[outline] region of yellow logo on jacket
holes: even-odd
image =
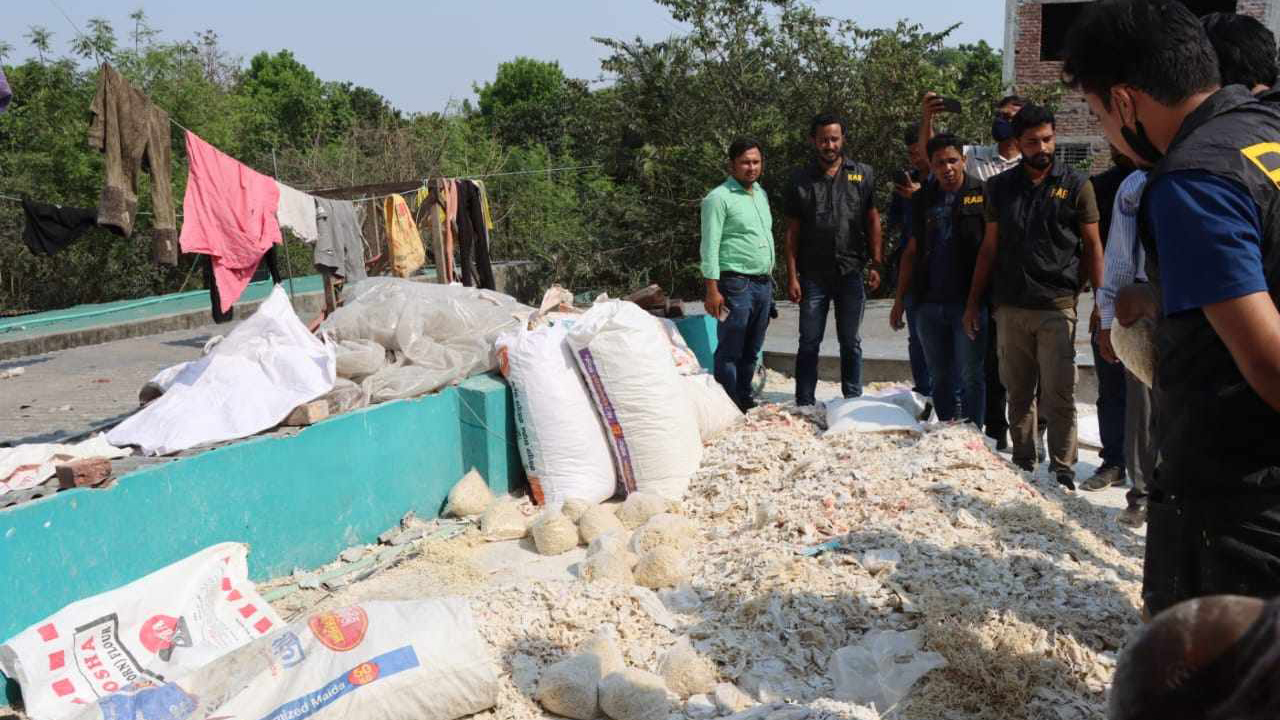
[[[1265,142],[1244,148],[1240,151],[1261,170],[1276,186],[1280,189],[1280,143],[1272,142]],[[1271,156],[1271,164],[1276,167],[1269,167],[1262,159]]]
[[[967,206],[974,205],[983,205],[984,200],[982,195],[970,195],[963,198],[963,205]]]
[[[863,181],[863,175],[855,173],[848,173],[847,176],[849,182],[855,183],[859,183]]]
[[[1051,190],[1050,196],[1055,199],[1066,200],[1069,194],[1067,189],[1059,187]]]

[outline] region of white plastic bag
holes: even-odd
[[[530,331],[522,329],[500,335],[496,342],[500,369],[512,387],[517,434],[522,462],[529,480],[531,495],[536,503],[555,505],[574,498],[593,504],[605,501],[616,492],[617,478],[607,435],[567,343],[565,326],[561,324]]]
[[[135,686],[83,708],[75,720],[170,720],[221,717],[272,720],[302,720],[306,718],[377,718],[381,720],[452,720],[493,707],[497,694],[496,669],[478,633],[467,602],[459,597],[405,602],[373,602],[311,615],[190,673],[158,683]]]
[[[835,686],[834,697],[839,700],[874,706],[882,714],[887,713],[905,698],[914,684],[929,671],[947,666],[945,658],[937,652],[920,652],[922,637],[920,629],[903,632],[875,630],[867,633],[858,645],[841,648],[832,655],[829,666],[829,674]]]
[[[386,348],[371,340],[342,340],[335,347],[337,374],[340,378],[358,380],[375,373],[387,364]]]
[[[78,601],[14,636],[0,647],[0,669],[19,682],[27,712],[34,720],[54,720],[72,716],[85,705],[134,685],[149,683],[158,685],[195,670],[249,642],[281,628],[283,623],[273,609],[258,595],[246,572],[247,545],[223,542],[115,590]]]
[[[705,442],[709,440],[716,434],[742,419],[743,414],[712,375],[703,373],[680,376],[693,406],[701,438]]]
[[[698,360],[696,355],[688,345],[675,322],[669,319],[657,318],[669,343],[673,361],[681,375],[693,375],[702,374],[706,372]]]
[[[825,434],[831,434],[851,431],[866,432],[921,431],[921,425],[909,412],[897,404],[876,400],[857,398],[850,398],[828,402],[826,406],[827,424],[828,428]]]
[[[703,448],[693,407],[670,353],[671,344],[658,320],[631,302],[613,300],[594,305],[569,331],[568,340],[602,418],[607,426],[620,481],[625,491],[647,490],[676,501],[682,498],[701,461]]]
[[[276,285],[268,298],[253,315],[230,332],[207,356],[186,364],[163,395],[107,433],[107,441],[118,447],[137,445],[148,455],[168,454],[211,443],[246,437],[276,426],[298,406],[323,396],[333,389],[336,377],[334,346],[313,336],[297,317],[282,286]]]

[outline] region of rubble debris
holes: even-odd
[[[55,472],[61,489],[67,489],[81,487],[95,487],[105,482],[112,475],[112,468],[111,461],[106,458],[91,458],[79,460],[55,466]]]
[[[721,713],[728,714],[740,712],[756,704],[753,699],[734,684],[725,682],[716,684],[712,692],[712,697]]]
[[[543,555],[558,555],[577,547],[579,540],[579,531],[575,524],[557,509],[546,509],[529,525],[538,552]]]
[[[470,517],[482,515],[494,503],[494,496],[488,487],[482,475],[473,467],[450,491],[446,505],[445,514],[457,517]]]
[[[575,523],[579,522],[582,516],[591,505],[582,499],[572,498],[565,501],[561,508],[561,512],[571,521]]]
[[[528,530],[527,519],[520,509],[516,501],[507,497],[495,499],[483,513],[480,519],[482,533],[486,539],[493,541],[521,539],[527,535]]]
[[[643,555],[661,546],[671,547],[679,552],[689,552],[697,540],[697,530],[691,521],[681,516],[669,513],[662,513],[652,517],[633,532],[630,543],[632,550],[639,555]]]
[[[599,685],[601,678],[601,659],[592,653],[583,653],[562,660],[545,669],[541,674],[536,693],[536,699],[550,712],[574,720],[593,720],[599,715]]]
[[[661,677],[647,671],[634,668],[628,668],[610,674],[601,681],[599,689],[600,707],[611,720],[665,720],[672,709],[667,690]]]
[[[605,505],[596,505],[587,509],[582,515],[578,524],[580,538],[583,544],[591,545],[598,538],[607,534],[625,532],[624,525],[613,512]]]
[[[632,569],[638,559],[632,554],[625,550],[603,551],[587,557],[580,566],[580,575],[586,582],[609,581],[625,585],[633,585],[635,581]]]

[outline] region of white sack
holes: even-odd
[[[422,283],[400,278],[376,277],[358,282],[344,291],[344,303],[320,326],[323,333],[337,341],[372,341],[395,353],[400,364],[386,365],[362,382],[373,403],[422,395],[477,374],[497,369],[493,343],[499,334],[523,325],[532,311],[508,296],[491,291],[452,285]]]
[[[831,401],[826,404],[827,428],[825,435],[849,431],[864,432],[921,431],[921,425],[908,411],[896,404],[888,402],[858,398],[850,398]]]
[[[908,385],[895,385],[876,391],[867,391],[860,398],[885,402],[899,406],[914,418],[921,420],[928,420],[922,417],[929,401],[923,396],[913,391]]]
[[[8,492],[34,487],[54,476],[57,465],[77,460],[93,458],[119,458],[131,455],[131,451],[113,446],[102,435],[74,444],[26,444],[11,448],[0,448],[0,497]]]
[[[695,414],[670,352],[671,344],[658,320],[633,303],[614,300],[595,305],[569,330],[568,340],[600,414],[608,427],[615,462],[624,492],[649,491],[673,500],[681,499],[700,463],[703,450]]]
[[[705,442],[709,440],[716,434],[742,419],[743,414],[712,375],[705,373],[682,375],[681,379],[692,403],[701,439]]]
[[[311,615],[220,658],[198,670],[146,687],[135,687],[103,699],[79,712],[75,720],[194,719],[209,717],[285,720],[355,718],[385,720],[451,720],[494,707],[497,693],[496,669],[478,634],[467,601],[457,598],[400,602],[371,602]]]
[[[659,318],[662,329],[669,343],[673,361],[681,375],[691,375],[702,374],[706,372],[698,360],[696,355],[689,346],[674,321],[664,318]]]
[[[75,602],[14,636],[0,647],[0,671],[19,682],[27,712],[33,720],[56,720],[72,716],[87,704],[141,682],[162,685],[284,626],[276,612],[258,595],[246,572],[247,545],[226,542],[206,549],[122,587]],[[134,718],[131,713],[116,717]]]
[[[185,365],[165,394],[109,432],[106,439],[116,446],[137,445],[148,455],[169,454],[202,445],[246,437],[276,426],[296,407],[328,394],[336,382],[334,348],[312,335],[296,316],[282,287],[276,284],[269,297],[252,316],[237,327],[205,357]]]
[[[566,340],[567,331],[563,323],[530,331],[522,328],[499,336],[496,342],[500,369],[512,387],[517,435],[522,462],[527,474],[533,499],[538,504],[557,505],[574,498],[595,504],[605,501],[615,494],[617,478],[607,435]]]

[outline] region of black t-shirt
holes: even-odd
[[[801,274],[818,274],[838,270],[841,275],[861,271],[870,257],[866,237],[866,215],[874,206],[874,175],[870,166],[846,159],[840,170],[830,177],[815,161],[793,172],[787,184],[784,195],[784,212],[787,217],[798,219],[801,225],[798,241],[798,269]]]

